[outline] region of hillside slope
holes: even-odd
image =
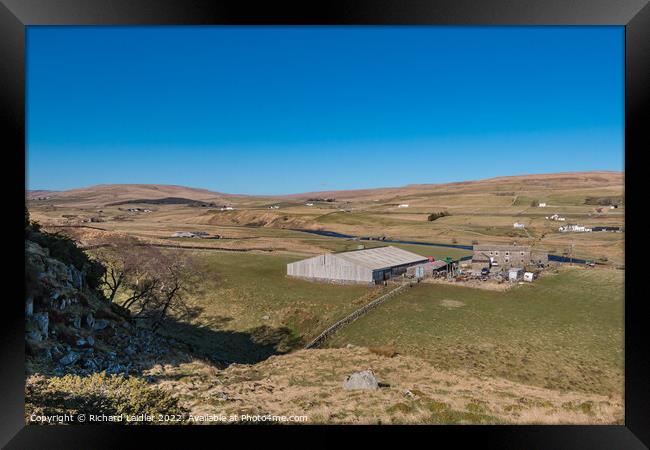
[[[109,374],[119,374],[139,373],[141,369],[171,352],[170,344],[146,329],[136,326],[128,311],[106,301],[97,289],[98,278],[102,268],[87,257],[73,242],[61,237],[31,230],[25,240],[26,279],[27,295],[25,302],[26,332],[26,373],[42,373],[58,375],[70,374],[87,375],[94,372],[104,371]]]
[[[442,193],[455,194],[477,192],[483,192],[487,190],[506,191],[510,189],[517,190],[557,190],[617,187],[622,188],[624,184],[624,176],[623,172],[605,171],[592,171],[588,172],[576,172],[506,176],[471,181],[425,184],[412,184],[404,186],[362,189],[320,191],[268,196],[242,195],[235,193],[216,192],[205,189],[174,185],[144,184],[105,184],[60,191],[28,191],[28,198],[47,194],[54,203],[61,202],[71,206],[97,206],[115,202],[139,199],[159,199],[167,197],[179,197],[203,201],[222,201],[240,198],[258,198],[262,200],[284,199],[333,198],[339,199],[371,201],[420,194],[431,194]]]
[[[332,198],[350,200],[377,200],[417,194],[433,194],[442,192],[452,194],[476,192],[483,192],[487,190],[532,190],[539,189],[560,190],[577,188],[581,189],[611,187],[622,187],[624,183],[624,176],[623,172],[603,171],[591,171],[589,172],[576,172],[506,176],[479,180],[430,184],[413,184],[405,186],[351,190],[337,190],[299,193],[283,196],[287,198]]]
[[[87,206],[101,206],[111,203],[140,199],[158,199],[172,197],[176,197],[202,201],[223,202],[225,195],[220,193],[207,190],[182,186],[170,185],[138,184],[106,184],[49,193],[49,203],[80,207]]]
[[[478,378],[460,371],[444,372],[420,359],[404,355],[391,356],[383,350],[349,346],[337,349],[302,350],[286,355],[277,355],[255,365],[233,365],[220,372],[200,361],[182,364],[176,367],[159,365],[146,372],[158,386],[176,397],[181,405],[197,416],[211,414],[230,416],[234,414],[267,415],[306,415],[308,423],[372,424],[380,423],[437,424],[488,424],[507,423],[530,424],[578,424],[623,423],[623,407],[621,401],[604,396],[555,391],[521,384],[498,378]],[[343,381],[350,373],[371,369],[381,385],[378,390],[350,391],[343,389]]]

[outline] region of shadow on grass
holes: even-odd
[[[295,334],[287,327],[274,328],[269,326],[261,326],[244,331],[222,330],[223,326],[232,320],[232,318],[224,317],[213,318],[207,325],[199,325],[190,322],[167,320],[160,330],[160,334],[170,337],[183,344],[192,356],[223,367],[234,363],[241,364],[254,364],[262,361],[273,355],[282,354],[304,345],[303,339]]]

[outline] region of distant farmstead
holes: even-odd
[[[328,281],[350,283],[378,283],[406,273],[409,267],[429,263],[429,258],[392,246],[324,254],[292,263],[287,264],[287,276],[319,281]]]
[[[587,232],[591,232],[592,230],[591,228],[576,224],[571,224],[561,227],[558,228],[558,231],[563,232],[580,232],[578,233]]]
[[[191,238],[198,237],[206,237],[210,234],[209,233],[201,231],[190,232],[188,231],[180,231],[172,234],[171,237]]]
[[[532,265],[544,265],[548,264],[548,253],[537,250],[532,250],[530,246],[502,245],[477,245],[473,247],[472,266],[473,270],[489,269],[493,267],[506,268],[521,268]]]

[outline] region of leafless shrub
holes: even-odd
[[[187,305],[186,298],[192,291],[199,273],[199,269],[191,253],[184,250],[161,250],[155,247],[146,245],[131,237],[111,237],[106,247],[99,249],[96,253],[96,257],[106,268],[106,272],[102,280],[102,284],[107,300],[129,310],[133,318],[140,320],[147,320],[155,330],[163,323],[164,319],[172,315],[177,318],[183,318],[192,315],[192,308]]]

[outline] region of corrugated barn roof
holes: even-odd
[[[428,261],[428,258],[393,246],[382,247],[352,251],[336,253],[332,255],[334,256],[365,267],[373,270],[415,263],[423,261]]]
[[[431,265],[434,270],[447,266],[447,264],[446,262],[441,260],[439,260],[432,262]]]

